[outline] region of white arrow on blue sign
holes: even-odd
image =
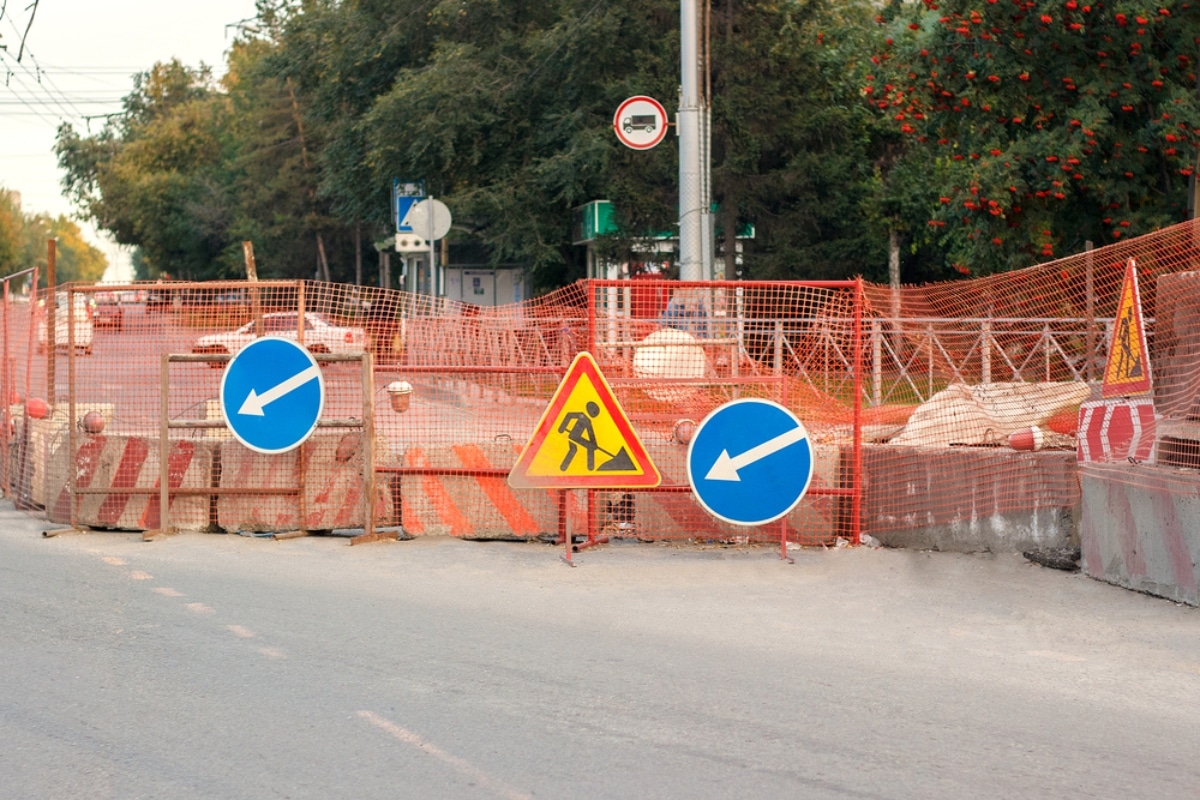
[[[689,444],[687,459],[688,480],[702,506],[719,519],[735,525],[761,525],[780,519],[795,507],[807,491],[813,475],[813,452],[805,427],[791,411],[776,402],[754,398],[733,400],[717,408],[702,421]]]
[[[408,219],[410,212],[414,206],[423,199],[419,197],[396,197],[396,203],[397,211],[396,215],[397,223],[396,229],[397,233],[414,233],[413,228]]]
[[[222,414],[233,435],[250,449],[267,454],[287,452],[302,444],[316,428],[324,406],[325,390],[321,369],[309,351],[294,341],[279,337],[262,337],[252,342],[237,353],[227,366],[221,382],[220,401]]]
[[[394,218],[397,233],[413,234],[414,230],[408,220],[409,213],[416,204],[425,198],[424,181],[402,181],[393,179]]]

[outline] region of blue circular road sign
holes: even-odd
[[[687,475],[695,495],[704,508],[721,520],[735,525],[761,525],[780,519],[794,508],[807,491],[813,474],[813,454],[806,428],[792,412],[778,403],[761,399],[748,398],[731,401],[717,408],[704,419],[693,435],[687,454]]]
[[[234,436],[250,449],[267,454],[287,452],[303,443],[316,428],[324,405],[325,389],[320,367],[306,348],[291,340],[279,337],[262,337],[248,344],[231,359],[223,375],[220,391],[220,403],[223,416]]]

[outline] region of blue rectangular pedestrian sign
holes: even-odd
[[[413,206],[425,198],[425,189],[423,181],[412,181],[393,179],[393,215],[397,233],[415,233],[408,223],[408,216]]]

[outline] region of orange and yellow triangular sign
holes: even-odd
[[[1102,388],[1102,397],[1106,398],[1146,394],[1151,391],[1151,372],[1147,342],[1144,328],[1135,260],[1131,258],[1128,263],[1114,321]]]
[[[582,352],[576,356],[507,478],[513,488],[623,488],[656,487],[661,481],[660,475],[590,353]]]

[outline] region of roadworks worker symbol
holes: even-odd
[[[1106,398],[1148,394],[1151,390],[1151,371],[1138,287],[1136,264],[1133,258],[1128,264],[1113,326],[1102,388],[1102,397]]]
[[[582,352],[575,358],[538,423],[533,435],[510,472],[508,482],[515,488],[621,488],[654,487],[661,483],[661,477],[590,353]]]

